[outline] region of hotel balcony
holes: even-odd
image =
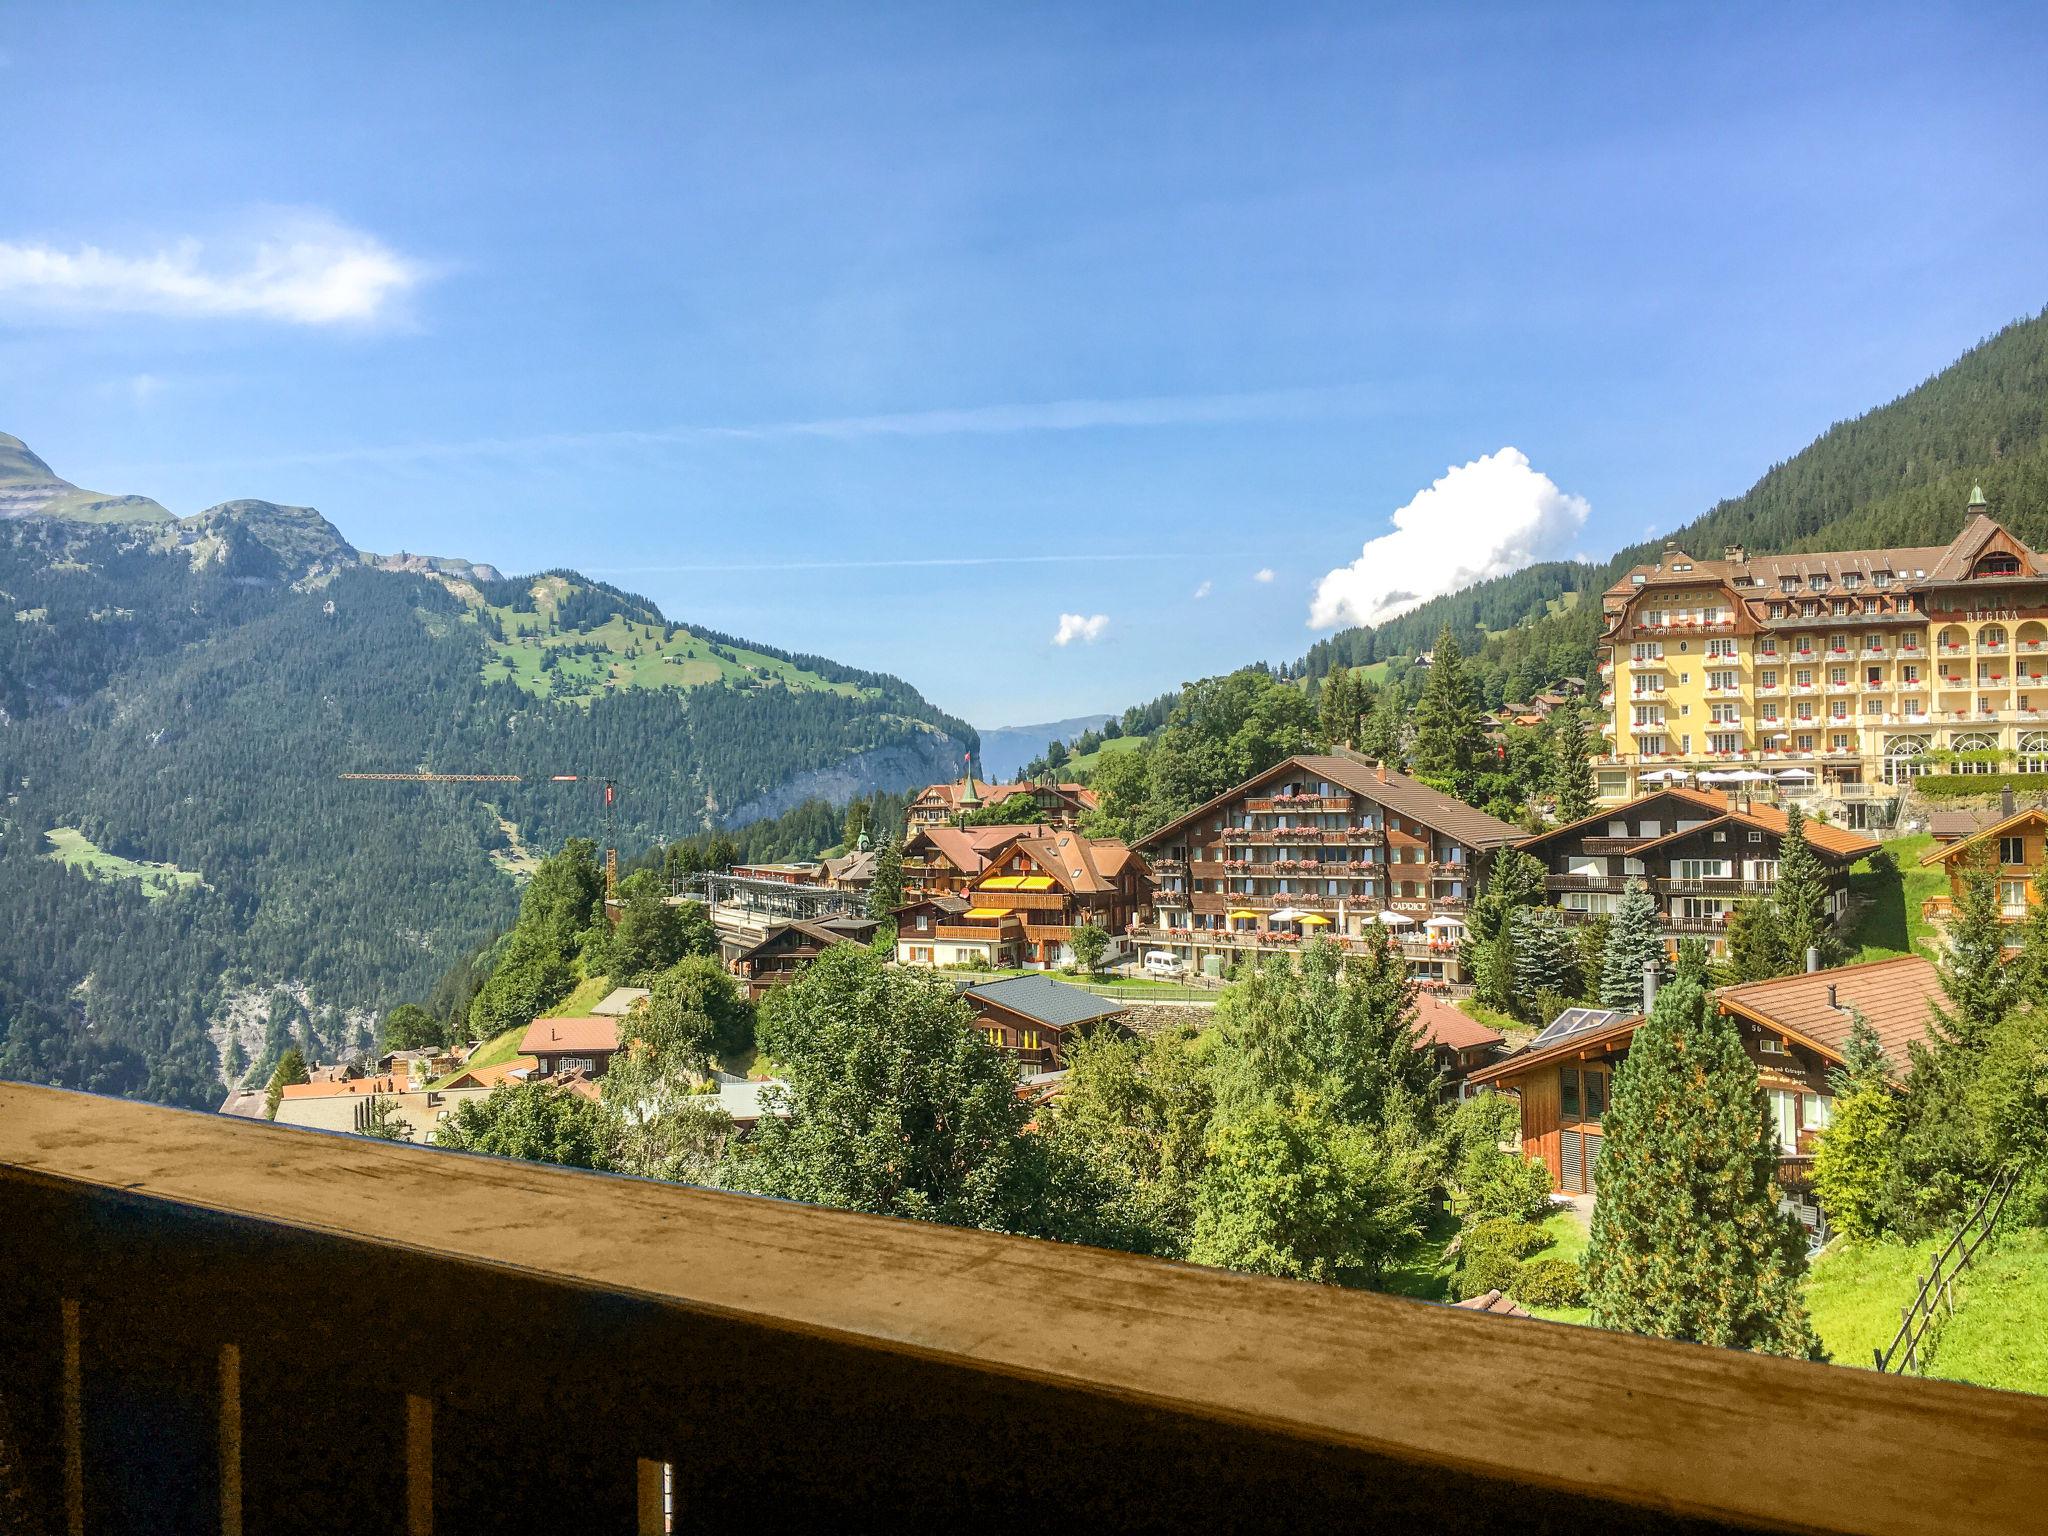
[[[691,1530],[1298,1529],[1915,1532],[1964,1528],[1989,1536],[2038,1530],[2048,1403],[2011,1394],[1619,1335],[1094,1250],[0,1084],[0,1381],[22,1484],[12,1513],[47,1532],[654,1532]],[[1530,1383],[1541,1383],[1554,1411],[1530,1414]],[[1798,1457],[1756,1457],[1757,1444],[1799,1445]]]
[[[1352,802],[1351,795],[1334,793],[1327,795],[1310,794],[1248,798],[1244,803],[1245,811],[1252,814],[1272,812],[1313,811],[1348,813]]]
[[[1186,861],[1177,859],[1151,859],[1150,865],[1154,875],[1162,878],[1175,877],[1184,877],[1188,872]]]

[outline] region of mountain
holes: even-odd
[[[232,501],[187,518],[73,516],[82,495],[10,437],[3,484],[17,490],[0,535],[0,1072],[189,1104],[217,1102],[226,1043],[283,1016],[323,1055],[361,1035],[377,1012],[430,991],[439,977],[507,923],[530,855],[607,828],[597,778],[616,779],[615,836],[623,851],[783,809],[812,795],[897,791],[949,775],[976,735],[896,678],[674,622],[647,600],[564,569],[516,579],[469,560],[360,552],[319,512],[260,501]],[[420,771],[522,776],[519,783],[417,785],[342,780],[341,773]]]
[[[980,766],[982,773],[999,782],[1007,782],[1028,762],[1039,755],[1051,740],[1068,743],[1085,731],[1097,729],[1112,717],[1106,714],[1092,714],[1035,725],[983,728],[980,732]]]
[[[134,496],[111,496],[84,490],[59,477],[19,439],[0,432],[0,520],[34,516],[95,523],[165,522],[172,519],[169,511],[149,498]]]

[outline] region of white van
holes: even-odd
[[[1181,959],[1171,952],[1162,950],[1154,950],[1146,953],[1143,959],[1143,967],[1147,974],[1157,977],[1178,977],[1183,969]]]

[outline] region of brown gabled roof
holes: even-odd
[[[2039,572],[2039,560],[2035,552],[1985,513],[1979,512],[1972,515],[1956,538],[1944,551],[1929,572],[1929,581],[1957,581],[1970,579],[1971,567],[1990,545],[2003,541],[2019,557],[2023,575],[2032,576]]]
[[[476,1068],[465,1069],[442,1085],[444,1090],[465,1088],[492,1087],[516,1073],[532,1072],[538,1065],[536,1058],[519,1056],[502,1062]]]
[[[1130,848],[1118,839],[1092,839],[1073,832],[1061,831],[1048,836],[1020,839],[1012,849],[1006,849],[991,865],[1001,863],[1017,852],[1024,855],[1063,889],[1081,895],[1113,892],[1117,879],[1134,856]],[[1002,892],[987,892],[989,900],[997,902]]]
[[[1980,826],[1974,831],[1945,843],[1938,842],[1918,861],[1924,866],[1950,863],[1967,850],[1993,837],[2004,834],[2008,829],[2031,822],[2048,822],[2048,808],[2034,805],[2018,809],[2010,815],[2005,815]]]
[[[1288,758],[1136,841],[1134,846],[1139,852],[1271,779],[1294,769],[1376,802],[1465,845],[1481,849],[1499,848],[1521,839],[1524,831],[1408,776],[1356,755],[1299,754]]]
[[[1503,1043],[1505,1036],[1475,1020],[1447,1000],[1432,994],[1418,993],[1415,998],[1417,1022],[1421,1029],[1423,1043],[1459,1050]]]
[[[1839,1062],[1852,1024],[1851,1006],[1862,1012],[1874,1029],[1895,1069],[1903,1073],[1908,1061],[1908,1045],[1926,1035],[1933,1006],[1943,998],[1936,967],[1923,956],[1909,956],[1723,988],[1716,994],[1724,1010],[1794,1037]]]
[[[897,917],[926,906],[934,907],[941,915],[956,915],[972,908],[973,902],[954,894],[930,894],[910,901],[892,910],[891,917]]]
[[[544,1018],[533,1020],[520,1041],[519,1052],[526,1055],[612,1052],[619,1049],[618,1020],[606,1017]]]
[[[758,956],[771,945],[793,931],[822,949],[845,943],[865,943],[877,925],[871,918],[843,921],[840,927],[828,926],[827,921],[807,919],[791,919],[776,923],[767,930],[762,939],[739,953],[734,959],[742,961]]]
[[[406,1080],[400,1077],[381,1075],[344,1079],[331,1078],[284,1086],[281,1095],[283,1099],[313,1099],[352,1095],[367,1096],[406,1092]]]
[[[1933,811],[1928,818],[1928,831],[1937,843],[1944,844],[1970,836],[1992,825],[2006,813],[1996,809]]]
[[[926,840],[964,875],[971,876],[978,874],[1005,848],[1022,837],[1050,835],[1054,828],[1048,823],[1035,823],[1024,825],[995,825],[967,828],[944,826],[924,828],[909,842],[912,847],[920,840]]]
[[[1730,798],[1720,792],[1673,786],[1660,789],[1623,804],[1598,811],[1589,816],[1524,839],[1516,845],[1526,852],[1568,833],[1631,814],[1649,802],[1668,798],[1710,814],[1700,825],[1640,840],[1627,850],[1631,856],[1723,822],[1765,831],[1781,837],[1789,830],[1789,818],[1783,809],[1750,801],[1746,809],[1736,809]],[[1878,841],[1809,817],[1803,823],[1808,843],[1826,858],[1845,861],[1866,856],[1881,847]]]

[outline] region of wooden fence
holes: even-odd
[[[2017,1167],[2005,1170],[1987,1189],[1974,1209],[1936,1256],[1913,1302],[1901,1308],[1901,1325],[1887,1349],[1873,1349],[1877,1371],[1902,1373],[1908,1368],[1925,1371],[1926,1362],[1922,1342],[1937,1316],[1954,1315],[1954,1283],[1995,1229],[2017,1174]],[[1937,1302],[1944,1309],[1937,1315]]]

